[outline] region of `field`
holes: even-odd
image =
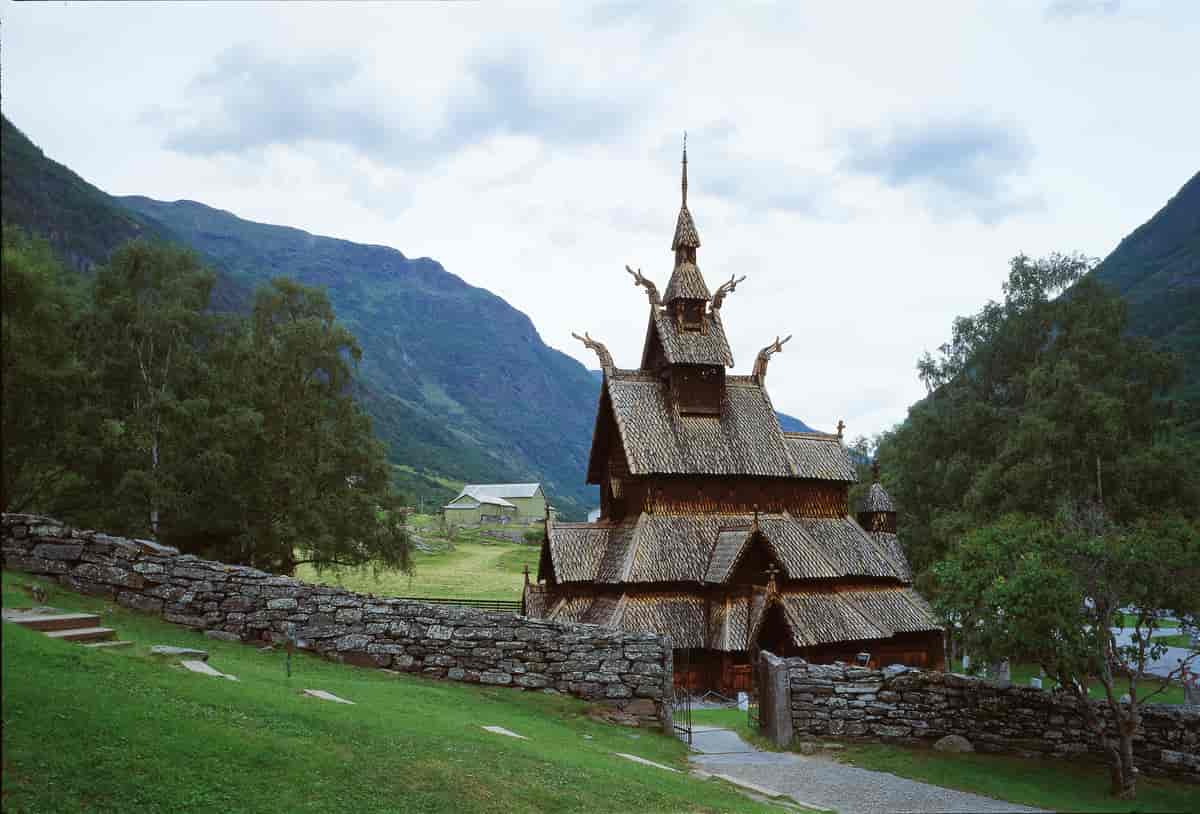
[[[63,609],[102,612],[106,624],[137,644],[123,651],[90,650],[6,624],[3,635],[3,811],[8,812],[107,811],[455,812],[627,811],[744,812],[765,810],[725,785],[630,762],[613,754],[622,751],[684,770],[686,749],[679,741],[656,732],[605,725],[589,719],[586,703],[562,696],[434,681],[336,664],[303,654],[293,658],[293,676],[286,677],[284,653],[206,639],[197,633],[41,583],[49,589],[49,603]],[[236,682],[188,673],[147,653],[152,643],[199,647],[209,651],[211,665],[240,679]],[[4,606],[30,605],[27,574],[3,573]],[[301,696],[304,688],[320,688],[355,702],[352,707]],[[528,737],[521,741],[483,731],[481,725],[499,725]]]
[[[514,526],[459,529],[452,534],[442,533],[432,517],[418,515],[409,522],[412,530],[431,551],[416,551],[414,555],[414,573],[410,575],[399,573],[375,573],[371,567],[318,573],[307,565],[297,569],[297,578],[310,582],[338,585],[355,591],[383,596],[404,596],[519,600],[522,594],[523,568],[528,564],[532,579],[536,579],[539,547],[535,545],[495,540],[486,536],[489,531],[511,533],[521,529]]]

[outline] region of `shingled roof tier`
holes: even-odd
[[[863,577],[909,581],[910,571],[893,535],[872,535],[863,531],[851,518],[803,518],[785,514],[760,516],[755,527],[753,516],[706,514],[674,515],[641,513],[632,522],[615,525],[593,524],[550,524],[549,549],[556,580],[561,583],[634,584],[684,582],[716,584],[726,582],[754,540],[760,538],[791,580]]]
[[[675,266],[663,297],[663,303],[667,304],[676,299],[689,299],[708,300],[712,298],[706,283],[697,266],[690,262],[683,262]]]
[[[879,513],[896,512],[895,507],[890,497],[880,483],[874,482],[863,499],[859,510],[860,512]]]
[[[711,604],[695,594],[679,592],[626,592],[615,595],[560,600],[550,611],[550,618],[568,621],[582,621],[632,631],[653,632],[670,635],[676,648],[708,648],[725,652],[747,650],[770,606],[780,606],[789,625],[791,638],[798,648],[842,642],[886,639],[900,633],[940,630],[940,625],[930,606],[909,587],[855,587],[828,591],[789,590],[769,596],[760,587],[743,594],[730,594]]]
[[[680,210],[671,248],[673,252],[683,248],[697,248],[701,245],[696,227],[691,214],[685,203]]]
[[[651,312],[650,330],[655,332],[669,364],[690,364],[732,367],[735,363],[718,313],[706,313],[702,318],[705,324],[704,331],[682,330],[669,312],[657,309]]]
[[[851,482],[858,481],[854,464],[838,436],[824,433],[814,432],[810,433],[783,433],[791,459],[795,475],[800,477]]]
[[[672,403],[668,384],[647,371],[615,370],[605,380],[605,396],[611,405],[631,475],[738,475],[818,479],[851,482],[857,480],[853,463],[838,437],[815,433],[784,435],[764,387],[749,376],[727,376],[720,416],[681,415]],[[593,442],[591,472],[602,471],[595,456],[601,454]]]

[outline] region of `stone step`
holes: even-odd
[[[83,627],[71,629],[47,631],[46,635],[51,638],[75,642],[91,642],[114,639],[116,631],[110,628],[96,626],[94,627]]]
[[[100,618],[99,614],[77,613],[45,614],[27,613],[8,617],[7,621],[28,628],[41,631],[56,631],[96,627],[100,627]]]
[[[109,641],[101,641],[85,642],[82,646],[89,648],[121,648],[131,646],[134,642],[125,640],[111,640]]]

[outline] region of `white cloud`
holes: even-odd
[[[530,315],[543,338],[594,368],[595,360],[569,333],[588,329],[626,366],[639,360],[648,306],[622,269],[629,262],[664,286],[670,271],[681,131],[689,130],[689,201],[703,241],[699,264],[713,286],[733,272],[749,275],[723,309],[740,372],[775,334],[796,335],[771,367],[769,384],[776,407],[825,429],[844,418],[852,436],[888,428],[923,391],[913,371],[916,357],[946,340],[952,319],[999,295],[1010,255],[1075,250],[1102,255],[1150,215],[1197,169],[1194,140],[1200,114],[1180,101],[1195,94],[1194,42],[1200,40],[1200,9],[1186,4],[1121,13],[1121,25],[1048,24],[1116,10],[1112,0],[965,6],[751,4],[728,8],[620,2],[570,7],[462,4],[5,4],[4,112],[46,151],[107,191],[199,200],[246,217],[430,256],[470,282],[491,289]]]

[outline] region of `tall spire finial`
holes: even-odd
[[[687,157],[686,148],[687,134],[684,130],[683,141],[682,170],[682,204],[685,209],[687,205]]]

